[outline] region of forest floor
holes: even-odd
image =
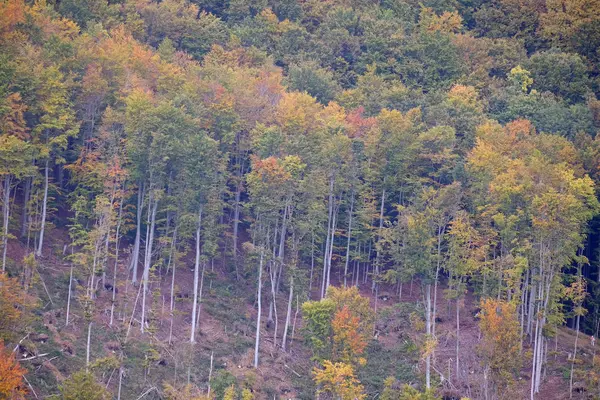
[[[285,353],[280,347],[288,296],[281,295],[277,303],[278,328],[276,338],[274,327],[267,327],[265,317],[261,329],[260,367],[256,370],[252,368],[256,313],[255,284],[236,282],[220,263],[206,266],[199,334],[195,346],[189,344],[191,307],[193,296],[193,261],[184,258],[175,275],[175,309],[171,326],[170,297],[171,273],[154,277],[151,283],[146,333],[140,331],[140,310],[139,287],[125,282],[128,255],[124,254],[118,270],[117,299],[113,322],[110,326],[111,291],[103,289],[101,281],[92,319],[91,359],[104,384],[114,393],[118,391],[119,371],[109,360],[123,358],[122,399],[136,399],[145,393],[143,399],[160,399],[159,393],[164,382],[183,384],[190,381],[206,389],[210,374],[212,391],[218,395],[231,384],[251,388],[259,399],[314,399],[311,353],[303,343],[300,311],[297,316],[290,348]],[[27,377],[32,389],[29,398],[41,399],[57,392],[57,386],[66,377],[85,366],[88,321],[77,298],[82,288],[73,290],[69,325],[65,327],[70,264],[63,255],[68,235],[57,227],[50,236],[45,254],[38,262],[39,284],[35,286],[41,302],[36,309],[32,332],[21,341],[19,358],[32,358],[23,362],[30,372]],[[371,398],[376,399],[386,377],[394,376],[404,383],[422,385],[424,366],[418,352],[420,332],[415,327],[410,315],[422,311],[423,297],[421,286],[415,282],[404,286],[399,300],[395,288],[383,287],[375,297],[368,284],[361,286],[361,294],[370,298],[372,306],[377,308],[375,334],[367,350],[367,365],[358,373]],[[444,298],[444,284],[438,287],[436,334],[438,343],[435,353],[433,380],[439,383],[444,399],[459,399],[462,395],[474,399],[483,398],[484,372],[477,354],[480,336],[476,314],[478,309],[475,297],[470,293],[460,302],[459,373],[456,372],[456,304]],[[555,341],[549,344],[547,369],[538,399],[569,399],[569,379],[576,332],[562,327]],[[589,336],[579,334],[574,381],[574,399],[594,398],[590,392],[594,375],[593,357],[599,344],[591,345]],[[525,361],[510,398],[529,399],[531,361]],[[27,252],[23,243],[11,240],[8,253],[11,260],[22,260]],[[73,280],[85,286],[85,274],[75,271]],[[531,359],[529,345],[525,342],[525,359]],[[16,273],[20,263],[13,261],[9,269]],[[293,303],[294,313],[301,300]],[[113,277],[111,265],[106,276]],[[264,304],[265,315],[269,307]]]

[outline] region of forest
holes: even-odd
[[[600,330],[600,37],[600,0],[0,0],[0,252],[0,399],[111,400],[251,400],[255,399],[392,400],[600,399],[600,355],[595,342]]]

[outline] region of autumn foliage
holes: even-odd
[[[334,363],[328,360],[324,361],[322,369],[316,368],[313,371],[315,383],[319,386],[318,393],[331,393],[336,399],[343,400],[361,400],[367,398],[363,392],[364,389],[359,380],[356,378],[355,373],[351,365],[341,362]]]
[[[504,301],[488,298],[481,301],[480,321],[479,325],[483,336],[479,351],[486,368],[490,371],[491,378],[498,391],[502,393],[513,384],[516,375],[521,365],[519,324],[515,304]]]
[[[24,398],[26,392],[24,388],[23,376],[27,371],[16,361],[15,354],[10,352],[10,350],[4,347],[4,342],[0,338],[0,399],[11,399],[15,400]]]

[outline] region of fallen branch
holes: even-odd
[[[283,365],[287,368],[298,377],[301,377],[301,375],[295,371],[286,364]]]
[[[30,383],[25,376],[24,374],[23,377],[23,378],[28,385],[34,395],[37,400],[38,398],[38,397],[35,391]]]
[[[51,353],[45,353],[43,354],[42,354],[30,357],[20,359],[17,361],[27,361],[42,357],[46,356]]]
[[[156,387],[152,387],[149,389],[137,398],[136,400],[139,400],[148,394],[152,391],[157,389]]]

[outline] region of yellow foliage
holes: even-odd
[[[324,369],[315,368],[313,371],[315,383],[319,386],[318,393],[329,393],[335,396],[341,400],[361,400],[366,398],[363,387],[359,380],[356,378],[353,367],[349,364],[340,362],[334,363],[326,359],[323,364]]]

